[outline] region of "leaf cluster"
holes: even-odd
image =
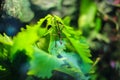
[[[65,20],[61,20],[58,16],[48,15],[44,18],[40,19],[37,24],[33,25],[27,25],[25,30],[23,27],[20,32],[15,36],[12,38],[11,38],[6,35],[0,35],[0,76],[4,76],[2,78],[0,77],[1,80],[5,80],[4,74],[1,74],[1,72],[4,72],[9,73],[9,74],[5,76],[10,76],[10,74],[13,74],[13,73],[17,75],[17,78],[11,78],[11,80],[18,79],[19,76],[22,80],[24,75],[26,80],[30,76],[31,76],[43,79],[49,79],[53,76],[55,71],[60,72],[67,74],[72,77],[76,80],[87,80],[89,77],[85,75],[88,75],[91,69],[92,61],[90,58],[91,56],[88,44],[86,42],[80,31],[75,30],[71,27],[67,25],[66,26]],[[10,65],[6,64],[5,65],[1,63],[4,61],[5,58],[8,61]],[[13,71],[14,72],[10,72],[11,69],[16,69],[11,71]]]

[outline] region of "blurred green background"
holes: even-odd
[[[87,41],[90,46],[92,56],[92,60],[94,61],[93,69],[94,67],[95,71],[92,75],[91,73],[91,79],[89,80],[119,80],[120,78],[120,30],[120,0],[1,0],[0,3],[0,33],[4,33],[4,31],[7,35],[12,36],[16,35],[20,30],[20,28],[28,24],[33,24],[37,22],[40,19],[44,17],[48,14],[51,14],[56,15],[68,21],[68,24],[70,21],[70,25],[76,29],[80,30],[87,40]]]

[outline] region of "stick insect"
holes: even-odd
[[[54,17],[55,30],[59,38],[60,44],[62,44],[62,30],[64,27],[63,23],[58,20]]]

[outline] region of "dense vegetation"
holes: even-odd
[[[66,0],[9,0],[2,0],[0,3],[0,43],[0,80],[118,80],[120,77],[120,58],[119,60],[120,52],[120,12],[120,1],[118,0],[70,0],[72,1]]]

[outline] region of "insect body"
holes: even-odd
[[[62,43],[62,34],[63,24],[59,21],[55,19],[57,18],[54,18],[55,30],[58,36],[60,43],[61,45]]]

